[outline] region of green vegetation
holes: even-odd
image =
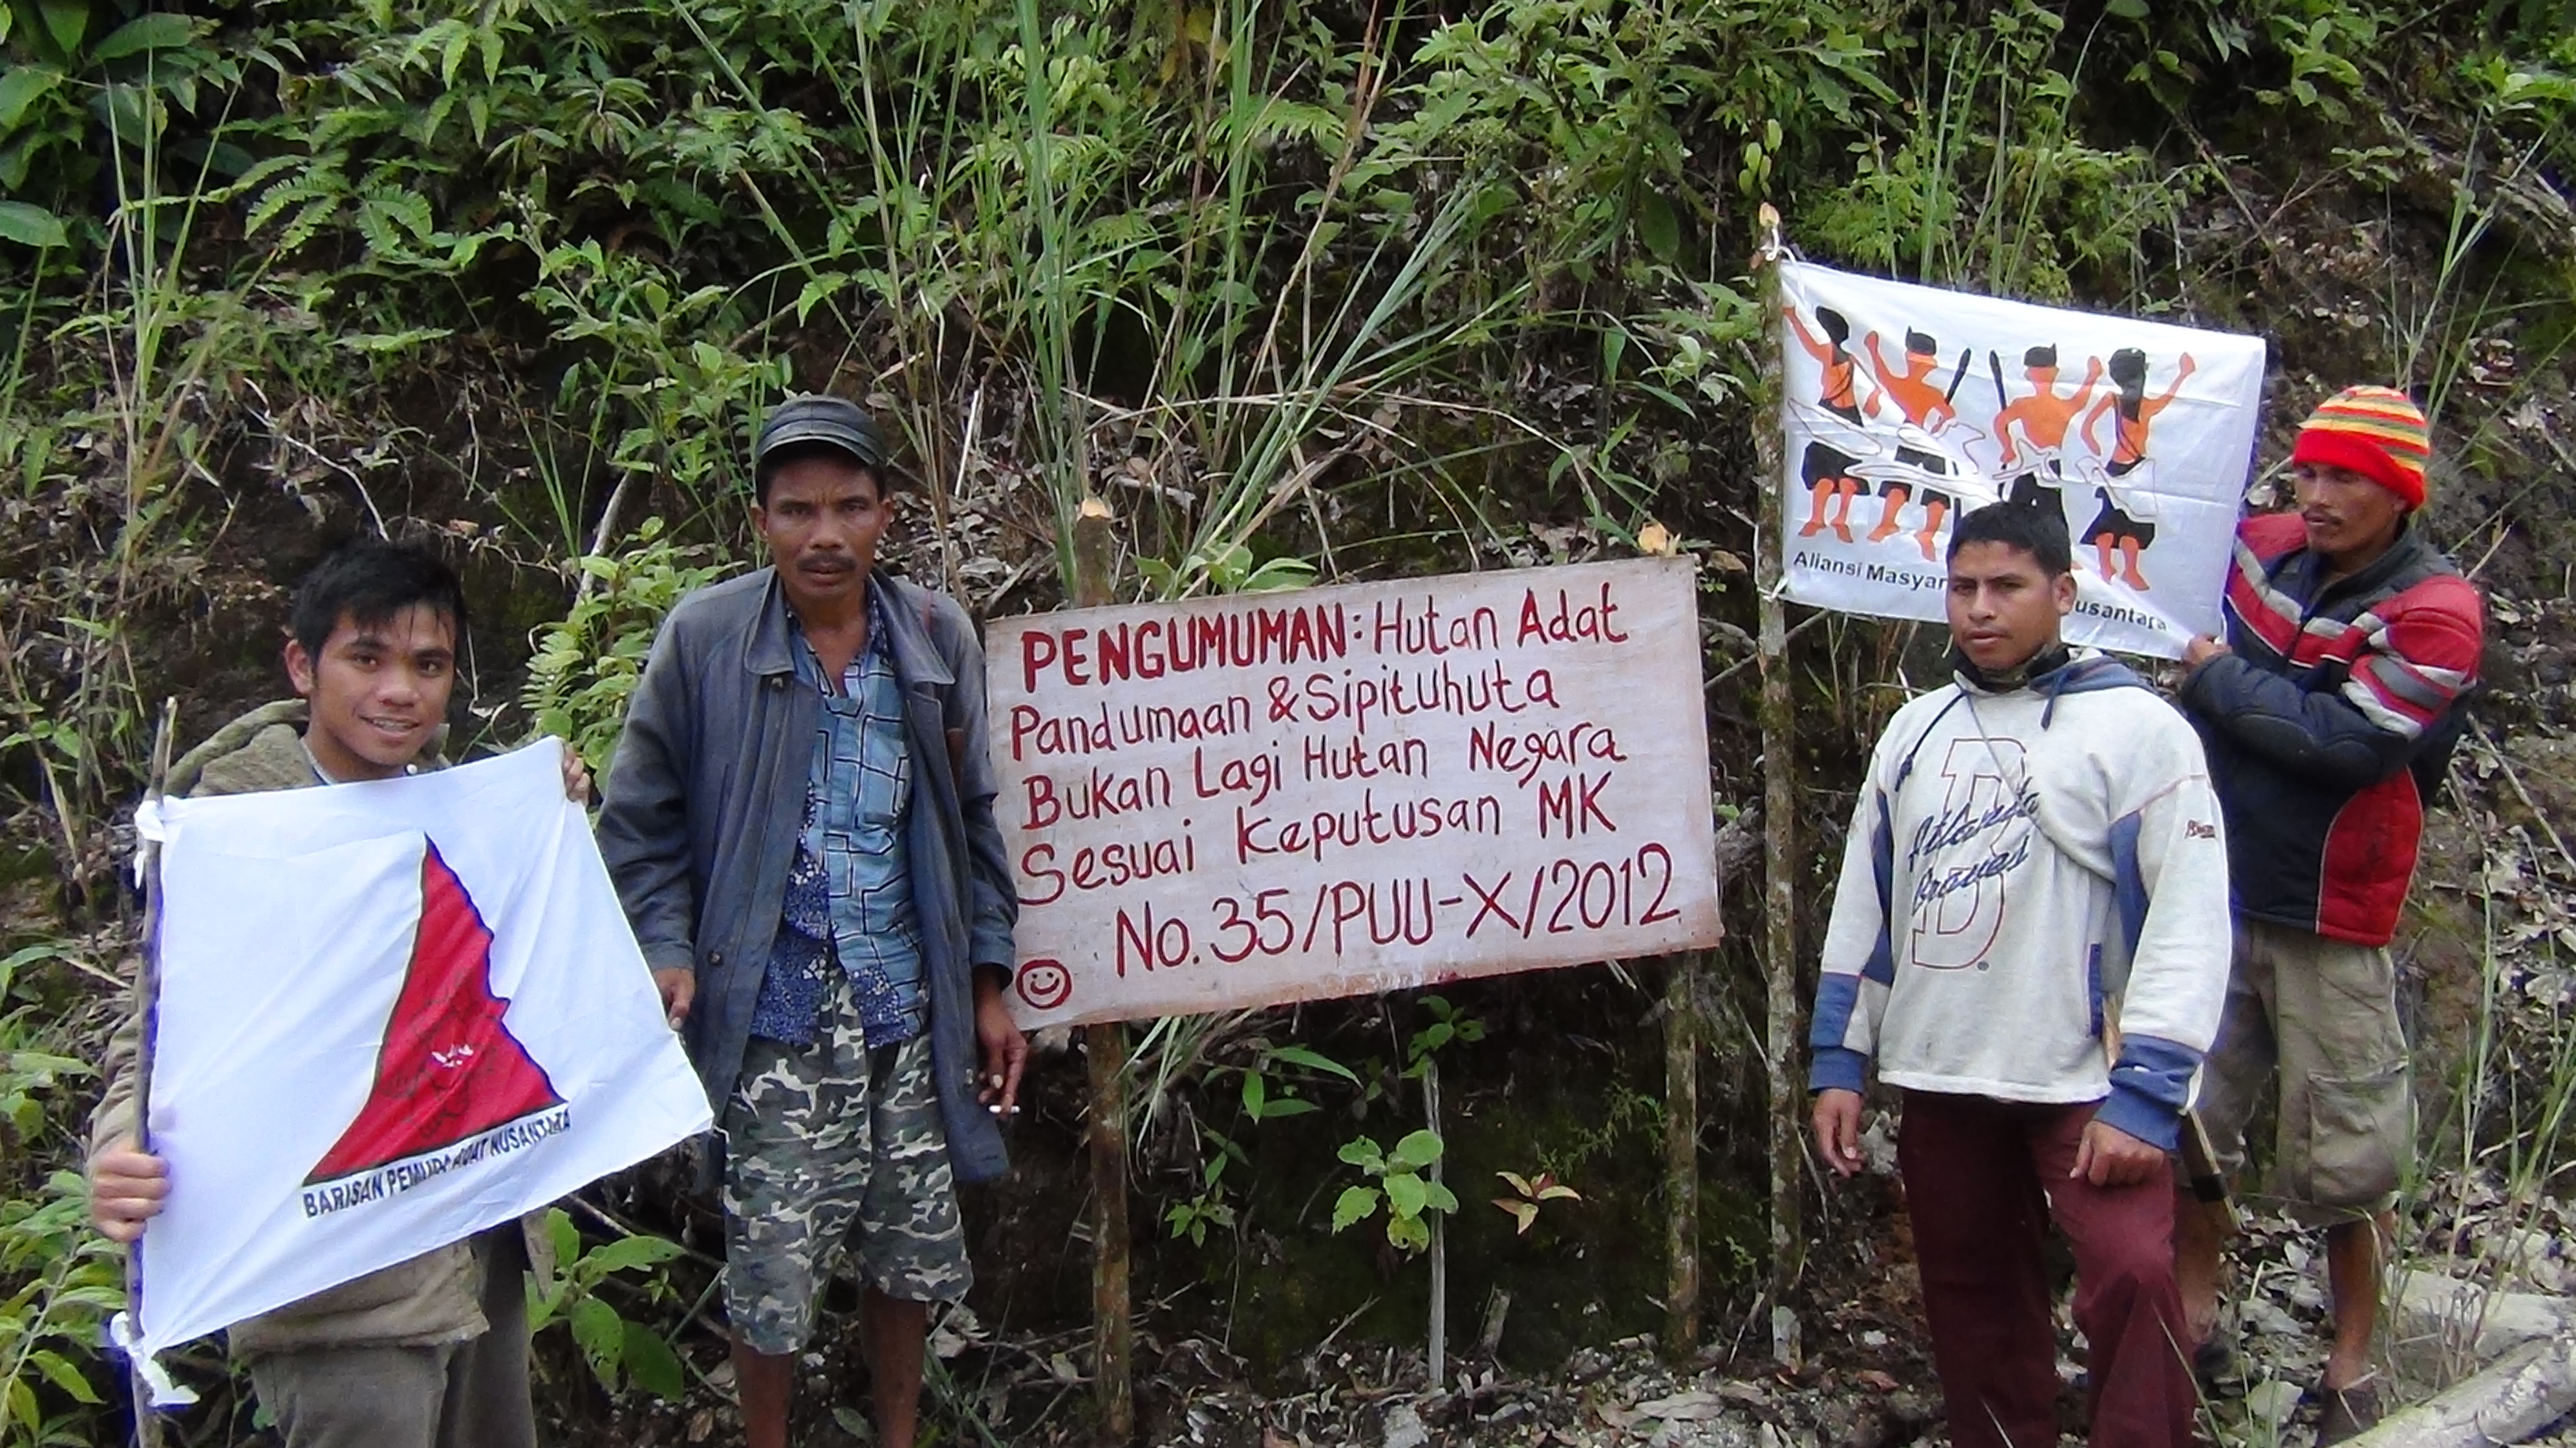
[[[747,557],[743,454],[752,416],[792,387],[862,396],[889,422],[916,499],[901,562],[989,612],[1048,606],[1060,596],[1066,519],[1086,494],[1111,501],[1139,596],[1596,556],[1655,526],[1707,561],[1712,678],[1749,653],[1754,353],[1763,329],[1745,275],[1757,202],[1781,206],[1791,242],[1818,259],[1894,275],[2263,332],[2275,343],[2277,423],[2344,380],[2414,381],[2426,390],[2448,458],[2433,527],[2491,585],[2532,605],[2519,637],[2557,627],[2567,559],[2540,530],[2575,506],[2561,421],[2576,314],[2576,47],[2553,0],[2180,1],[1520,0],[1375,10],[1291,0],[976,0],[936,8],[872,0],[374,0],[171,12],[128,0],[6,0],[0,19],[0,862],[0,1131],[0,1442],[105,1441],[119,1384],[93,1348],[118,1261],[79,1229],[75,1142],[128,922],[117,873],[160,699],[178,695],[186,740],[274,689],[278,588],[329,541],[363,529],[430,532],[466,561],[485,610],[467,728],[487,743],[557,731],[601,767],[657,619],[679,594]],[[1140,1181],[1170,1237],[1144,1265],[1179,1281],[1237,1276],[1254,1240],[1334,1242],[1307,1191],[1372,1111],[1413,1126],[1407,1080],[1436,1049],[1450,1093],[1488,1116],[1442,1123],[1453,1170],[1545,1169],[1584,1199],[1538,1215],[1532,1240],[1582,1227],[1600,1262],[1651,1200],[1649,1080],[1619,1045],[1567,1060],[1600,1110],[1551,1101],[1544,1130],[1496,1127],[1531,991],[1633,1035],[1636,1001],[1534,981],[1488,988],[1404,1038],[1357,1006],[1272,1015],[1158,1023],[1138,1051]],[[2565,1006],[2534,1007],[2512,962],[2557,940],[2533,904],[2477,926],[2485,1003],[2442,1058],[2471,1089],[2427,1120],[2448,1192],[2475,1177],[2531,1212],[2568,1170]],[[540,1293],[557,1421],[589,1426],[690,1380],[685,1293],[626,1238],[596,1242]],[[1848,785],[1915,640],[1910,630],[1832,619],[1797,641],[1810,843],[1837,839]],[[1753,796],[1747,670],[1711,690],[1719,795]],[[1309,1345],[1376,1290],[1282,1279],[1304,1308],[1261,1329]],[[1716,1029],[1711,1088],[1760,1140],[1749,1032]],[[2506,733],[2564,725],[2564,692],[2536,683],[2497,707]],[[1736,943],[1712,1020],[1759,1020],[1759,971]],[[1512,1273],[1512,1206],[1447,1228]],[[2534,826],[2514,853],[2535,891],[2576,869]],[[1726,1292],[1747,1287],[1760,1224],[1728,1221]],[[1390,1208],[1419,1150],[1357,1162]],[[1711,1130],[1712,1173],[1757,1170]],[[179,1364],[201,1386],[229,1381],[211,1351]]]

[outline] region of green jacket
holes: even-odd
[[[239,1356],[325,1347],[432,1345],[469,1340],[489,1327],[479,1307],[486,1249],[473,1238],[444,1246],[230,1327],[230,1349]],[[198,797],[315,787],[321,783],[301,740],[309,708],[300,698],[265,705],[232,721],[176,762],[166,788],[171,795]],[[130,1014],[111,1038],[102,1074],[107,1085],[91,1120],[90,1155],[135,1134],[135,1067],[141,1039],[141,1017]],[[542,1277],[550,1275],[554,1251],[537,1212],[518,1223],[530,1259]],[[443,729],[420,757],[419,768],[439,768]]]

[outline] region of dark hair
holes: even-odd
[[[755,501],[765,507],[776,474],[782,467],[795,462],[822,457],[833,458],[862,473],[869,479],[880,503],[890,495],[885,473],[879,467],[869,464],[845,447],[829,441],[814,440],[781,445],[759,459],[755,466]]]
[[[2053,345],[2031,347],[2025,353],[2023,361],[2026,368],[2053,368],[2059,365],[2057,348]]]
[[[2052,578],[2070,573],[2072,566],[2071,544],[2063,515],[2053,507],[2034,507],[2006,502],[1984,505],[1959,517],[1948,546],[1947,559],[1954,561],[1963,547],[1981,543],[1998,543],[2032,556],[2046,574]]]
[[[2142,389],[2147,378],[2148,358],[2141,348],[2121,348],[2112,352],[2108,360],[2107,371],[2114,382],[2124,389],[2133,390]]]
[[[1835,309],[1821,306],[1816,309],[1815,315],[1821,327],[1836,344],[1846,342],[1851,334],[1848,320]]]
[[[383,624],[414,605],[426,605],[449,616],[461,647],[468,617],[460,579],[451,567],[421,547],[364,538],[339,547],[308,572],[295,588],[289,615],[288,630],[310,655],[319,656],[344,618],[360,626]]]
[[[1937,340],[1928,333],[1908,328],[1904,344],[1907,354],[1932,355],[1937,354],[1938,346]]]

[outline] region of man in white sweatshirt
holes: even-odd
[[[2180,1448],[2191,1441],[2196,1398],[2173,1267],[2170,1151],[2224,999],[2230,945],[2225,841],[2201,746],[2187,720],[2119,662],[2059,639],[2077,595],[2062,515],[2002,503],[1962,517],[1949,544],[1947,603],[1956,681],[1901,708],[1877,743],[1854,815],[1823,958],[1811,1037],[1816,1145],[1837,1174],[1855,1172],[1865,1070],[1903,1093],[1898,1154],[1951,1438],[1956,1448],[2025,1448],[2056,1444],[2056,1348],[2043,1244],[2051,1219],[2070,1240],[2077,1266],[2076,1323],[2085,1336],[2093,1442],[2099,1448]]]

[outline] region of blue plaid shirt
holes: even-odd
[[[848,973],[859,1005],[866,1041],[871,1047],[909,1040],[925,1028],[920,941],[904,840],[912,771],[901,686],[888,651],[881,599],[870,590],[869,642],[823,697],[800,835],[783,903],[781,920],[750,1026],[753,1034],[795,1045],[815,1040],[834,963]],[[821,687],[822,665],[797,629],[799,674]]]

